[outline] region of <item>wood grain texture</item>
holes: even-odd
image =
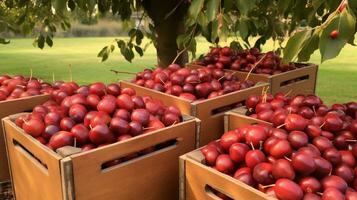
[[[40,200],[61,200],[62,196],[60,162],[61,157],[30,136],[24,133],[23,130],[16,126],[8,117],[3,120],[5,130],[6,144],[9,156],[13,187],[16,199],[21,200],[33,199]]]
[[[77,200],[116,199],[135,200],[140,199],[157,200],[178,199],[179,195],[179,156],[196,148],[194,140],[197,125],[195,120],[189,120],[189,121],[181,123],[154,133],[139,136],[121,143],[110,145],[105,148],[92,151],[71,156],[73,165],[74,185],[75,196]],[[171,146],[116,166],[102,170],[101,165],[105,162],[124,156],[172,139],[178,139],[178,143],[174,146]],[[97,190],[93,190],[93,188],[101,188]]]
[[[39,95],[37,96],[29,97],[4,101],[0,101],[0,119],[1,119],[10,115],[31,110],[37,105],[39,105],[43,103],[49,99],[49,95]],[[2,123],[0,123],[0,182],[6,181],[10,179],[10,175],[8,166],[8,162],[4,139]]]
[[[234,199],[241,200],[259,200],[263,199],[268,200],[273,200],[274,198],[269,197],[265,194],[225,174],[221,173],[214,169],[205,165],[204,164],[204,158],[199,148],[180,157],[181,168],[180,175],[180,200],[199,200],[203,199],[212,200],[217,200],[221,199],[214,194],[210,188],[212,188]],[[228,129],[232,130],[240,127],[245,124],[268,123],[231,112],[227,112],[224,119],[227,120],[228,126],[227,124]]]

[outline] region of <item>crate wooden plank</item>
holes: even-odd
[[[205,165],[204,164],[204,158],[199,148],[180,157],[181,166],[180,177],[180,200],[198,200],[202,199],[215,200],[221,199],[213,193],[212,188],[234,199],[241,200],[249,199],[250,200],[261,200],[259,199],[271,200],[275,199],[239,181],[228,175],[221,173],[214,169]],[[227,129],[232,130],[240,127],[246,124],[267,123],[231,111],[226,113],[225,120],[228,120]]]
[[[5,101],[0,101],[0,119],[1,119],[8,116],[9,115],[30,110],[37,105],[39,105],[43,103],[49,99],[49,95],[40,95],[36,96],[22,98]],[[6,181],[10,179],[10,177],[8,165],[8,161],[6,151],[4,138],[3,134],[3,130],[2,123],[0,123],[0,182]]]
[[[268,87],[268,83],[260,83],[252,87],[234,92],[227,94],[211,99],[201,100],[203,101],[190,102],[184,99],[171,95],[157,91],[146,88],[126,81],[121,81],[120,83],[122,88],[130,87],[136,91],[140,95],[145,95],[150,96],[154,98],[162,100],[166,105],[173,105],[182,108],[182,113],[195,116],[201,120],[201,129],[199,137],[198,146],[202,146],[213,140],[218,139],[223,131],[223,123],[224,113],[211,113],[216,109],[225,107],[242,101],[246,99],[249,95],[256,94],[261,94],[264,88]]]
[[[82,154],[78,154],[71,156],[73,163],[74,184],[76,195],[76,199],[90,200],[103,199],[140,199],[157,200],[178,199],[179,177],[179,169],[178,164],[179,160],[179,156],[195,148],[194,142],[188,142],[193,140],[195,131],[186,131],[196,129],[194,121],[190,121],[184,122],[177,126],[166,128],[154,134],[142,135],[124,142],[118,144],[113,144],[104,149],[97,149],[91,152]],[[148,155],[143,156],[111,168],[102,170],[101,166],[103,163],[155,145],[173,139],[177,139],[177,144],[170,146]],[[116,189],[126,185],[135,186],[135,190],[128,189],[124,190]],[[93,192],[92,188],[102,188]]]
[[[49,199],[58,200],[62,199],[62,192],[60,176],[61,176],[59,162],[61,158],[57,154],[46,148],[39,142],[35,139],[28,135],[23,133],[21,129],[14,124],[9,118],[4,118],[4,126],[11,171],[14,191],[16,199]]]

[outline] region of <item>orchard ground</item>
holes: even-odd
[[[30,75],[30,67],[33,71],[33,75],[41,78],[47,81],[52,81],[54,76],[56,80],[70,80],[69,65],[71,65],[73,80],[81,84],[98,81],[102,81],[107,83],[116,81],[120,79],[129,79],[133,76],[129,74],[123,74],[117,75],[110,71],[112,69],[120,71],[133,72],[137,72],[147,68],[155,67],[156,61],[156,53],[153,44],[148,48],[143,57],[136,56],[132,64],[128,62],[120,55],[118,50],[114,51],[107,62],[101,62],[97,55],[101,48],[112,42],[115,38],[55,38],[53,48],[46,47],[42,50],[32,47],[33,39],[12,39],[10,45],[0,45],[0,74],[9,74],[13,75],[17,74]],[[320,64],[320,60],[318,52],[313,55],[310,62],[316,63],[320,65],[318,77],[317,94],[324,99],[326,103],[331,104],[335,102],[340,102],[357,101],[357,63],[356,48],[348,45],[342,51],[338,58]],[[201,39],[197,43],[197,55],[207,52],[210,44]],[[270,50],[272,46],[271,42],[264,47],[265,50]]]

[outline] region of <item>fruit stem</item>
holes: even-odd
[[[266,186],[262,185],[261,187],[265,189],[265,188],[274,187],[275,185],[276,184],[272,184],[268,185],[264,185]]]
[[[33,71],[31,67],[30,70],[30,77],[29,81],[31,81],[33,76]]]
[[[315,106],[311,107],[313,108],[313,111],[316,117],[316,111]]]
[[[326,121],[324,121],[322,125],[319,127],[321,128],[325,125]]]
[[[74,139],[74,147],[77,147],[77,142],[75,136]]]
[[[55,82],[55,75],[53,71],[52,76],[53,85]]]
[[[252,150],[255,150],[254,146],[252,142],[250,142],[250,143]]]
[[[279,129],[280,128],[286,125],[285,123],[283,124],[282,124],[276,127],[277,128]]]
[[[290,162],[293,161],[291,159],[286,156],[283,157]]]
[[[353,143],[357,142],[357,140],[345,140],[348,142],[353,142]]]
[[[112,69],[110,69],[110,71],[116,74],[127,74],[136,75],[136,73],[132,72],[123,71],[119,71]]]
[[[268,54],[264,54],[264,56],[257,62],[256,62],[250,70],[245,79],[245,81],[247,81],[250,75],[257,65],[261,63],[266,56]]]

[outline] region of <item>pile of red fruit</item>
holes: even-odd
[[[172,64],[165,69],[161,68],[157,68],[154,70],[147,69],[137,74],[135,79],[132,82],[138,85],[169,94],[187,99],[193,101],[214,98],[218,96],[240,90],[253,86],[253,82],[248,80],[246,81],[240,80],[230,72],[226,72],[220,69],[201,68],[197,69],[182,68],[176,64]]]
[[[135,91],[129,88],[121,89],[118,84],[111,84],[107,86],[102,83],[94,83],[88,86],[79,86],[74,83],[62,83],[58,82],[56,87],[59,88],[52,92],[52,99],[34,108],[31,114],[21,116],[16,119],[16,124],[24,130],[28,134],[32,136],[42,143],[54,150],[64,146],[75,146],[81,148],[85,151],[127,139],[156,130],[173,125],[182,121],[182,116],[180,110],[172,106],[164,106],[161,102],[148,97],[137,96]]]
[[[33,78],[26,78],[20,75],[15,76],[11,77],[7,75],[3,75],[1,76],[0,77],[0,101],[8,100],[26,97],[38,95],[43,94],[50,94],[53,90],[51,85],[48,83],[46,83],[39,79]]]
[[[201,150],[208,165],[270,195],[283,200],[316,199],[357,199],[357,167],[356,163],[357,155],[357,102],[352,102],[345,104],[335,104],[330,107],[324,105],[321,99],[315,95],[288,97],[279,93],[274,96],[268,94],[261,96],[250,96],[246,101],[246,106],[252,114],[250,116],[272,123],[276,127],[265,125],[247,125],[235,130],[225,133],[218,142],[212,142]]]
[[[239,70],[237,71],[249,72],[254,66],[253,73],[262,74],[277,74],[291,70],[293,70],[300,66],[292,63],[288,64],[283,64],[281,57],[273,52],[261,53],[258,48],[254,48],[240,52],[237,52],[228,47],[218,48],[218,47],[211,48],[210,52],[206,55],[200,60],[195,62],[195,64],[206,66],[210,68],[226,69]]]

